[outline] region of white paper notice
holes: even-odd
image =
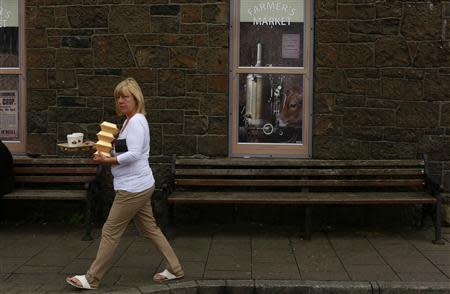
[[[297,59],[300,57],[300,34],[283,34],[282,37],[282,58]]]
[[[0,138],[7,140],[18,140],[18,109],[17,104],[18,96],[18,92],[13,90],[8,91],[0,91]]]

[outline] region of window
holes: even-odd
[[[25,151],[25,95],[25,84],[24,31],[24,0],[0,0],[0,139],[6,143],[11,151]]]
[[[231,36],[230,93],[230,156],[272,156],[295,157],[310,157],[311,129],[312,63],[312,5],[310,0],[237,0],[232,2]]]

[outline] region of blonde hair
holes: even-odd
[[[119,97],[124,96],[129,92],[134,98],[136,102],[136,113],[141,113],[145,115],[146,114],[143,94],[141,89],[139,85],[135,79],[130,77],[120,82],[115,88],[114,92],[114,96],[116,104],[116,112],[118,116],[123,115],[119,110],[118,105],[118,101]]]

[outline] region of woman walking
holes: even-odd
[[[144,97],[138,83],[132,78],[128,78],[117,84],[114,93],[117,114],[126,116],[126,118],[114,145],[114,149],[111,157],[105,157],[101,152],[93,159],[102,164],[111,165],[111,170],[114,180],[115,198],[107,219],[103,227],[101,239],[96,258],[85,275],[79,275],[65,278],[67,282],[74,287],[86,289],[96,289],[105,273],[110,266],[113,255],[128,224],[133,219],[140,233],[151,240],[166,260],[168,264],[168,269],[154,275],[153,279],[156,283],[184,277],[184,273],[178,259],[169,243],[157,225],[153,215],[150,200],[155,188],[155,181],[148,161],[150,146],[150,135],[148,123],[145,117]]]

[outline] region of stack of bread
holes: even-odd
[[[114,141],[115,137],[119,131],[117,125],[109,122],[104,121],[104,122],[100,124],[101,130],[101,131],[96,134],[98,139],[98,140],[95,145],[97,150],[94,154],[94,156],[99,156],[101,152],[101,154],[106,157],[111,157],[112,142]]]

